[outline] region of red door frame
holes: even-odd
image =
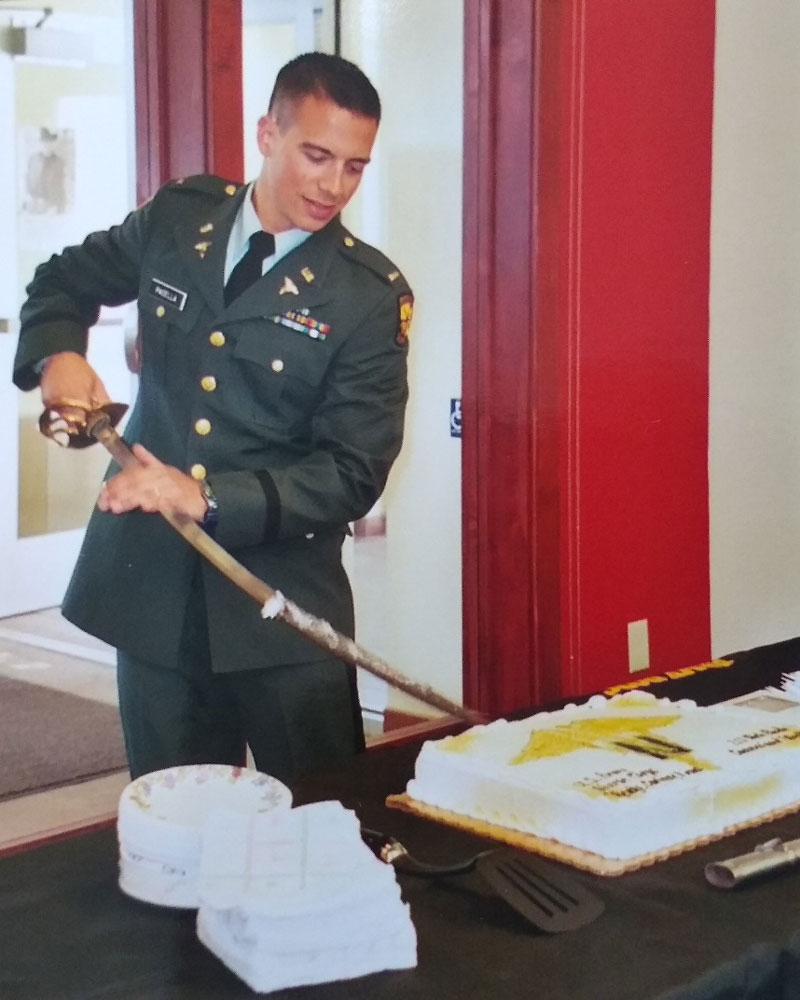
[[[167,180],[209,171],[238,182],[243,174],[242,115],[241,0],[134,0],[133,10],[136,129],[137,199],[144,202]]]
[[[534,265],[536,252],[537,138],[535,133],[537,46],[542,4],[521,0],[465,0],[465,104],[464,111],[462,444],[464,689],[466,703],[492,715],[559,696],[560,660],[558,633],[560,580],[559,535],[559,487],[558,358],[535,334],[538,292]]]

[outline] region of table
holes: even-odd
[[[607,909],[595,923],[554,937],[539,934],[470,875],[432,882],[403,876],[400,881],[419,936],[419,968],[271,994],[277,1000],[456,1000],[722,1000],[786,1000],[800,996],[800,869],[728,893],[710,888],[702,872],[707,861],[744,853],[770,837],[800,838],[800,815],[796,814],[634,873],[607,879],[570,869],[572,875],[602,897]],[[117,845],[113,828],[90,832],[0,859],[0,999],[5,1000],[231,1000],[255,995],[196,940],[193,913],[159,908],[126,898],[116,886]],[[364,825],[393,833],[413,854],[432,862],[454,861],[487,845],[484,840],[384,807],[386,794],[402,791],[413,769],[418,743],[371,751],[338,770],[304,780],[295,790],[296,803],[334,797],[355,810]],[[659,693],[702,700],[741,693],[777,680],[781,669],[800,667],[800,642],[786,645],[768,665],[743,653],[729,672],[717,671],[714,686],[708,686],[711,671],[659,686]]]

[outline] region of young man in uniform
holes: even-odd
[[[283,67],[256,136],[264,164],[255,182],[242,187],[208,175],[169,183],[120,225],[94,235],[36,268],[23,309],[13,381],[24,390],[40,384],[44,405],[70,416],[110,401],[100,378],[85,360],[88,330],[97,322],[99,307],[137,300],[141,327],[141,370],[138,397],[125,432],[141,464],[125,471],[109,469],[62,609],[68,620],[117,647],[120,708],[132,776],[193,761],[241,764],[248,743],[258,768],[283,779],[346,757],[364,746],[354,673],[279,621],[263,621],[254,603],[200,557],[157,513],[168,510],[189,515],[256,575],[345,634],[353,635],[352,596],[341,562],[341,545],[350,522],[366,514],[380,494],[400,446],[406,397],[407,331],[413,299],[403,275],[382,254],[352,237],[339,220],[369,161],[380,118],[379,96],[359,68],[338,57],[310,52]]]

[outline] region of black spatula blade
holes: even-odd
[[[541,931],[548,933],[558,933],[579,928],[595,920],[604,911],[604,903],[575,879],[554,866],[512,849],[498,849],[481,856],[476,862],[476,869],[485,881],[511,906]]]

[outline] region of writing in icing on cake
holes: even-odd
[[[619,769],[595,775],[575,783],[574,787],[591,796],[601,796],[611,799],[619,799],[636,797],[661,784],[679,779],[698,772],[698,767],[687,770],[677,770],[661,773],[653,769],[645,769],[638,771]]]
[[[733,747],[732,752],[738,755],[742,755],[765,748],[796,744],[800,739],[800,729],[783,726],[770,726],[750,733],[746,733],[734,738],[731,742]]]

